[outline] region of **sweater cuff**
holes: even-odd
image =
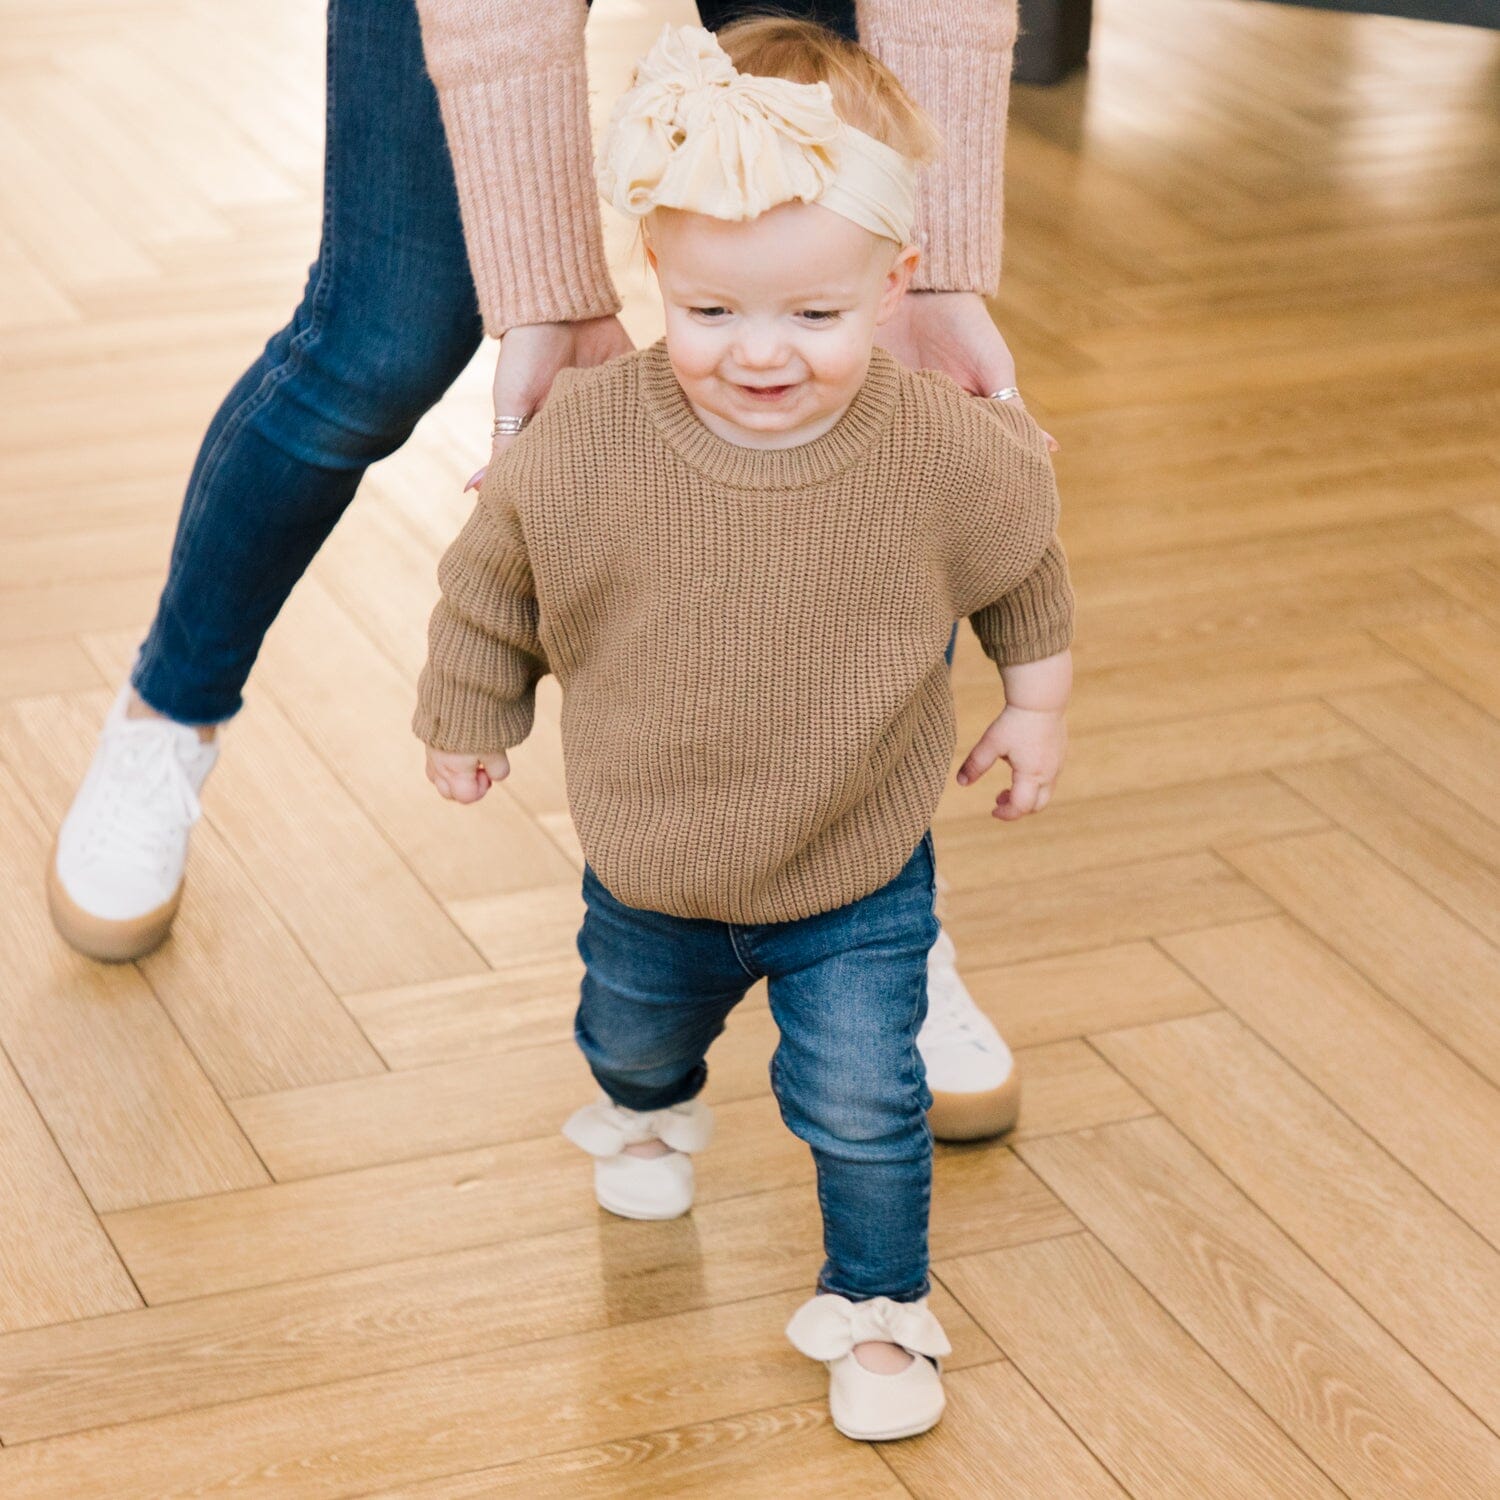
[[[999,288],[1002,244],[1003,164],[1012,45],[998,51],[974,49],[958,55],[949,47],[882,39],[874,49],[928,116],[942,137],[941,154],[919,171],[917,224],[922,256],[910,286],[916,291],[973,291],[992,298]]]
[[[523,742],[532,730],[535,702],[534,688],[515,700],[503,699],[451,677],[434,672],[429,664],[419,678],[417,707],[412,720],[413,733],[429,748],[445,752],[483,754],[507,750]]]
[[[486,332],[497,338],[517,325],[583,320],[617,313],[622,305],[607,268],[594,174],[586,80],[580,69],[570,67],[440,87],[439,98],[458,189],[465,238]]]
[[[972,617],[972,624],[986,654],[1001,668],[1044,659],[1068,649],[1072,641],[1074,628],[1074,597],[1061,544],[1054,540],[1036,567],[1019,586]]]

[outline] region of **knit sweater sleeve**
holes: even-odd
[[[532,572],[519,519],[504,489],[503,465],[497,464],[485,483],[478,506],[439,564],[440,597],[429,622],[429,658],[420,678],[413,731],[433,749],[481,754],[510,748],[524,740],[532,728],[536,682],[549,670],[538,632],[539,612]]]
[[[1018,22],[1015,0],[857,0],[857,21],[861,42],[888,66],[931,119],[944,141],[942,155],[920,173],[918,222],[928,237],[912,286],[918,290],[965,290],[993,296],[999,285],[1002,241],[1003,163],[1011,67]]]
[[[486,332],[497,337],[516,325],[593,318],[619,312],[621,303],[607,268],[593,167],[584,37],[587,8],[583,0],[418,0],[427,68],[435,83],[456,180],[464,234]]]
[[[959,546],[954,567],[956,591],[986,654],[1001,668],[1043,659],[1067,649],[1073,637],[1074,597],[1065,554],[1057,534],[1060,504],[1044,435],[1026,412],[1010,403],[984,403],[985,424],[996,443],[979,502],[967,504],[957,531]],[[994,580],[1004,580],[997,592]]]

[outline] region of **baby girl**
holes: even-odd
[[[414,729],[428,747],[428,772],[442,794],[471,802],[510,770],[505,752],[529,734],[537,679],[558,676],[570,803],[586,859],[577,1039],[602,1094],[568,1120],[564,1133],[595,1159],[595,1195],[606,1210],[635,1220],[677,1217],[693,1203],[692,1154],[709,1144],[705,1056],[733,1007],[764,976],[779,1038],[769,1077],[785,1124],[812,1149],[826,1252],[814,1294],[787,1326],[794,1347],[829,1366],[831,1417],[845,1435],[875,1441],[924,1432],[941,1417],[944,1334],[929,1306],[930,1097],[916,1041],[926,1007],[926,956],[936,936],[931,819],[952,759],[955,726],[946,656],[955,622],[968,617],[1004,681],[1005,706],[958,772],[969,783],[1003,756],[1013,769],[1001,816],[1044,807],[1063,761],[1073,605],[1045,436],[1017,403],[971,397],[944,375],[908,372],[873,342],[913,273],[916,171],[933,133],[887,69],[856,46],[806,23],[755,19],[721,31],[666,27],[611,117],[599,173],[605,198],[641,224],[665,308],[665,340],[590,370],[564,372],[535,422],[488,471],[473,517],[445,557]]]

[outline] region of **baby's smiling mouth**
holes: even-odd
[[[737,387],[753,399],[762,400],[774,400],[794,388],[794,384],[787,384],[763,386],[742,385]]]

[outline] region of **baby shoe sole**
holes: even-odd
[[[902,1425],[898,1427],[880,1430],[859,1430],[841,1423],[836,1416],[832,1419],[835,1427],[842,1435],[856,1441],[873,1442],[894,1441],[919,1435],[931,1430],[941,1421],[944,1409],[940,1409],[933,1417]]]
[[[611,1202],[606,1195],[599,1193],[596,1189],[596,1199],[601,1207],[615,1216],[638,1221],[666,1221],[684,1216],[691,1209],[691,1203],[685,1208],[673,1211],[657,1210],[646,1210],[622,1204],[617,1200]]]
[[[1002,1086],[992,1090],[959,1093],[933,1091],[928,1120],[934,1136],[944,1141],[966,1141],[994,1137],[1011,1130],[1017,1122],[1020,1104],[1020,1070],[1014,1068]]]
[[[169,900],[157,908],[138,917],[117,921],[104,919],[81,908],[67,893],[57,869],[57,854],[54,848],[48,871],[47,890],[49,910],[54,927],[68,945],[85,956],[99,961],[117,963],[129,962],[147,955],[159,946],[168,936],[182,897],[185,882],[181,882]]]

